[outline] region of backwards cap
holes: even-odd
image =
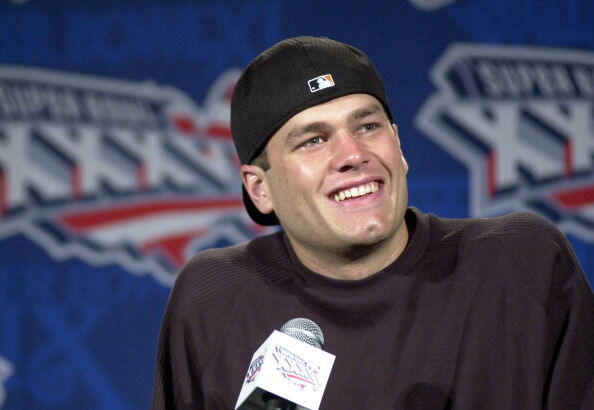
[[[363,52],[352,46],[326,38],[303,36],[281,41],[256,57],[243,72],[234,89],[231,105],[231,128],[235,146],[241,163],[248,164],[263,150],[268,141],[277,130],[293,116],[308,108],[348,94],[362,93],[374,96],[383,106],[389,118],[392,119],[383,82],[372,62]],[[280,223],[274,214],[263,214],[259,212],[244,189],[243,193],[245,205],[249,215],[256,222],[263,225],[275,225]]]

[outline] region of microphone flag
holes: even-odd
[[[272,394],[278,398],[294,403],[297,409],[318,410],[336,356],[275,330],[266,340],[254,354],[237,401],[235,410],[266,409],[266,398]]]

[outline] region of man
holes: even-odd
[[[524,213],[489,219],[447,220],[407,207],[406,175],[408,171],[381,78],[367,56],[350,46],[324,38],[301,37],[282,41],[256,58],[239,78],[232,101],[232,130],[240,161],[246,207],[253,220],[264,225],[281,224],[283,231],[226,249],[209,250],[196,255],[182,271],[173,290],[162,325],[153,403],[154,409],[233,409],[252,355],[273,329],[298,316],[318,322],[325,335],[325,349],[337,357],[321,405],[321,409],[594,409],[594,299],[576,258],[562,234],[541,218]]]

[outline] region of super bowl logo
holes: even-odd
[[[273,356],[276,361],[276,370],[282,374],[285,379],[302,391],[309,388],[316,392],[321,386],[318,378],[318,374],[320,370],[319,366],[312,365],[303,359],[282,346],[275,346]]]
[[[594,240],[594,110],[594,53],[569,50],[524,47],[488,46],[459,44],[452,46],[434,66],[431,75],[439,90],[427,100],[416,118],[417,126],[437,143],[468,167],[470,175],[471,213],[475,216],[488,216],[518,210],[529,210],[547,217],[564,229],[590,241]]]
[[[239,74],[238,69],[225,72],[212,85],[203,105],[199,107],[181,90],[148,82],[123,81],[24,67],[0,66],[0,239],[21,233],[40,245],[56,260],[77,257],[92,265],[117,263],[130,272],[140,274],[150,273],[165,284],[171,284],[175,274],[187,259],[198,250],[208,247],[236,243],[254,236],[258,230],[244,212],[237,169],[238,164],[229,129],[230,95]]]
[[[253,360],[249,367],[246,375],[246,379],[245,384],[253,382],[256,378],[261,369],[264,362],[264,357],[263,355],[259,355],[256,359]]]

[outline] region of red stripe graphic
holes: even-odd
[[[287,374],[285,375],[289,378],[292,378],[303,382],[305,383],[301,386],[305,386],[306,384],[310,385],[314,385],[314,383],[312,381],[305,379],[302,377],[292,374]]]
[[[578,208],[582,206],[590,204],[594,204],[594,186],[583,187],[583,188],[568,190],[569,191],[558,192],[552,195],[554,199],[560,203],[564,207],[572,209]]]
[[[234,208],[243,208],[243,203],[241,198],[234,198],[232,199],[198,200],[176,201],[162,201],[102,208],[98,210],[75,212],[62,216],[60,220],[72,229],[78,231],[84,231],[106,224],[115,223],[136,218],[140,218],[160,213],[186,211],[220,210]]]
[[[211,137],[223,139],[228,139],[230,140],[232,136],[231,130],[230,130],[229,126],[221,124],[213,124],[208,128],[207,133],[208,136]]]
[[[162,250],[169,259],[172,264],[179,267],[185,263],[187,259],[184,252],[191,240],[206,234],[208,231],[207,229],[197,230],[180,233],[147,241],[140,246],[143,251]]]
[[[495,151],[491,151],[487,157],[487,176],[488,192],[490,197],[494,196],[497,190],[497,182],[496,171],[497,173],[496,164],[496,159],[497,159]]]
[[[8,183],[5,172],[0,172],[0,216],[4,215],[8,210]]]
[[[572,146],[571,141],[567,141],[564,145],[564,156],[565,168],[566,176],[572,176],[573,172],[573,157]]]
[[[147,190],[149,186],[148,181],[148,173],[147,166],[144,164],[139,164],[137,168],[137,177],[139,189],[142,191],[146,191]]]

